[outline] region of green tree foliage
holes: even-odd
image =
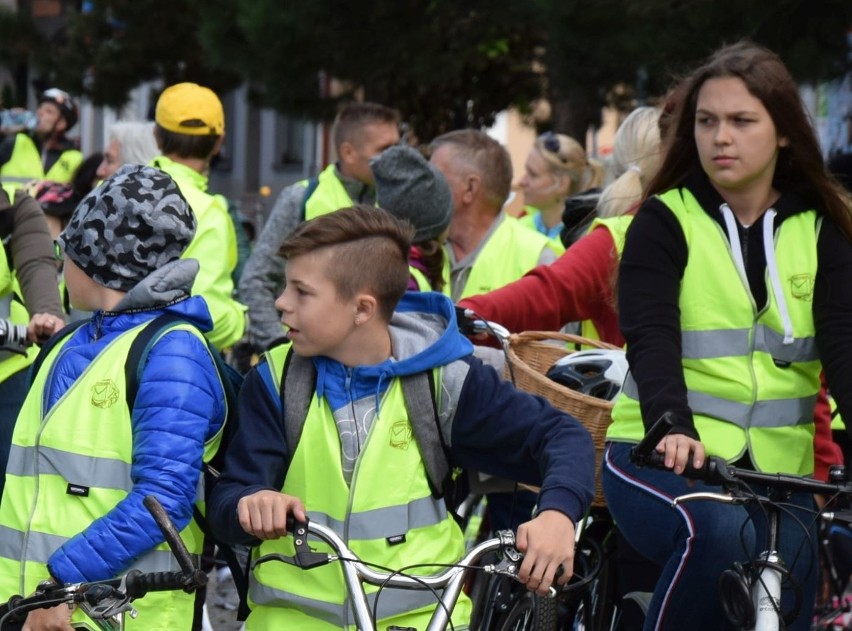
[[[350,0],[346,2],[322,0],[300,3],[283,3],[278,0],[258,0],[236,3],[229,0],[211,0],[202,38],[215,61],[233,70],[244,69],[255,87],[259,101],[286,111],[311,117],[332,115],[340,101],[359,96],[398,107],[420,137],[426,139],[447,130],[468,125],[490,125],[496,113],[513,103],[524,107],[541,94],[542,77],[534,70],[541,50],[542,31],[530,4],[513,0],[388,0]],[[321,93],[322,77],[333,77],[342,82],[343,92],[333,98]]]
[[[490,125],[496,113],[513,104],[523,111],[544,94],[553,105],[553,119],[544,124],[582,139],[588,125],[596,121],[602,104],[614,93],[625,102],[662,95],[674,79],[721,45],[748,37],[780,53],[798,81],[816,81],[842,75],[847,66],[847,30],[852,21],[852,3],[848,0],[773,0],[381,0],[312,0],[295,3],[278,0],[87,0],[85,13],[72,13],[62,37],[34,45],[24,18],[0,14],[0,61],[32,53],[44,81],[89,95],[96,104],[122,106],[132,88],[143,80],[160,79],[167,83],[190,79],[223,91],[245,80],[255,102],[310,119],[330,119],[341,101],[361,97],[398,107],[422,140],[456,127]],[[333,98],[327,87],[330,76],[340,88]]]
[[[198,28],[204,8],[204,0],[93,0],[88,11],[70,15],[63,39],[41,48],[35,58],[36,68],[46,83],[62,86],[78,94],[86,94],[97,105],[120,107],[127,102],[130,91],[142,81],[161,79],[167,84],[183,81],[196,81],[221,91],[238,85],[241,80],[240,74],[225,72],[211,65],[197,38]]]
[[[655,0],[597,0],[593,2],[574,0],[537,0],[539,10],[549,28],[546,61],[549,80],[548,94],[554,104],[554,125],[579,135],[596,119],[598,110],[612,86],[619,83],[634,87],[634,96],[646,97],[661,96],[681,76],[720,46],[748,38],[777,52],[785,61],[794,77],[801,82],[813,82],[841,76],[844,72],[848,52],[847,31],[852,22],[852,3],[847,0],[822,0],[816,3],[803,0]]]

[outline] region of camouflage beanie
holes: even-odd
[[[128,164],[123,166],[82,200],[74,212],[69,224],[58,238],[59,243],[66,255],[88,276],[101,285],[115,290],[128,291],[154,271],[179,258],[194,236],[196,225],[195,217],[173,179],[167,174],[152,167]]]

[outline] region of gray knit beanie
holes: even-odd
[[[452,192],[442,173],[416,150],[409,146],[395,145],[385,150],[371,160],[370,164],[375,180],[378,205],[399,219],[408,221],[415,229],[414,243],[420,242],[435,238],[448,228],[453,212]]]
[[[179,258],[195,235],[196,219],[173,179],[162,171],[146,166],[128,164],[122,167],[84,198],[76,208],[68,225],[58,238],[58,242],[70,260],[98,284],[115,290],[128,291],[154,271]]]

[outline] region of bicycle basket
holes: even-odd
[[[529,393],[545,397],[555,407],[574,416],[583,424],[592,436],[596,453],[596,491],[592,506],[605,506],[599,475],[606,432],[611,420],[611,412],[614,402],[579,393],[544,376],[555,362],[578,349],[590,348],[617,349],[613,345],[571,334],[543,331],[528,331],[510,335],[507,345],[508,359],[504,377],[511,380],[513,372],[515,386]],[[508,370],[511,363],[512,373]]]

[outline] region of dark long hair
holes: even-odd
[[[445,255],[442,245],[437,239],[431,239],[415,244],[420,252],[421,260],[425,268],[426,275],[433,291],[441,292],[445,285],[443,274]]]
[[[659,171],[649,184],[644,196],[648,197],[682,185],[687,176],[701,168],[694,136],[696,104],[699,90],[708,79],[734,77],[741,79],[751,95],[760,100],[773,120],[778,136],[788,139],[788,145],[780,149],[772,184],[780,192],[798,192],[817,203],[841,228],[848,238],[852,241],[852,209],[847,195],[825,167],[820,148],[813,126],[799,95],[798,87],[779,57],[767,49],[749,41],[742,41],[718,50],[700,67],[684,80],[679,89],[679,101],[675,109],[665,156]]]

